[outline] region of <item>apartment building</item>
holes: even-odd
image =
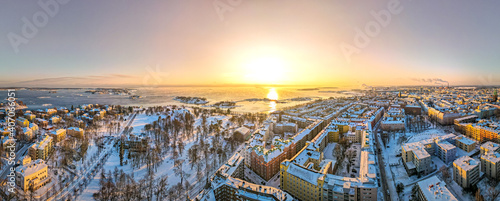
[[[468,156],[462,156],[454,161],[453,164],[453,178],[457,184],[464,188],[467,188],[475,184],[479,181],[480,162],[479,161]]]
[[[487,176],[496,180],[500,178],[500,153],[491,151],[489,151],[480,156],[481,164],[481,171],[485,173]]]
[[[212,183],[212,187],[214,191],[215,200],[247,201],[269,200],[270,201],[293,201],[294,199],[291,195],[279,189],[274,187],[255,184],[246,181],[231,177],[227,177],[216,175]]]
[[[57,129],[59,130],[49,132],[49,135],[53,138],[54,142],[55,143],[59,142],[65,139],[66,135],[66,129]]]
[[[417,183],[418,189],[418,200],[421,201],[444,201],[442,200],[451,201],[458,201],[458,199],[450,192],[446,186],[446,183],[435,176],[433,176],[429,178],[421,181]]]
[[[44,160],[38,159],[28,164],[21,166],[16,167],[16,184],[24,191],[28,191],[31,187],[33,190],[37,190],[47,184],[51,181],[50,177],[48,175],[48,167]]]
[[[500,145],[496,143],[490,141],[483,143],[480,147],[480,154],[483,155],[487,153],[488,152],[499,152],[500,150]]]
[[[29,120],[29,121],[33,121],[36,117],[36,115],[35,115],[30,112],[26,111],[25,115],[24,113],[25,118]]]
[[[474,151],[476,147],[477,143],[473,140],[463,136],[457,136],[459,137],[455,138],[456,142],[456,146],[465,151],[468,152]]]
[[[45,112],[46,114],[50,116],[58,112],[57,111],[56,109],[48,108],[50,109],[46,109]]]
[[[48,123],[49,123],[47,120],[39,118],[36,118],[35,121],[41,128],[46,128],[48,127]]]
[[[29,127],[32,131],[34,135],[38,135],[39,133],[39,129],[38,125],[34,123],[30,123],[29,126]]]
[[[477,123],[461,123],[455,124],[456,128],[456,130],[458,130],[463,134],[477,141],[482,142],[489,140],[495,140],[499,139],[500,133],[500,125],[498,122],[487,120],[482,120]]]
[[[455,146],[447,141],[441,140],[443,141],[440,141],[436,142],[436,151],[435,155],[439,158],[446,164],[448,164],[452,162],[456,159],[456,146]]]
[[[356,201],[360,200],[373,201],[377,201],[377,191],[378,187],[375,162],[375,156],[370,153],[369,148],[363,150],[359,156],[360,165],[359,166],[359,175],[355,178],[333,175],[333,167],[335,162],[324,158],[321,151],[320,140],[311,142],[292,158],[281,163],[280,170],[280,187],[295,197],[300,200],[307,201],[312,201],[349,200]],[[325,136],[328,133],[324,132]]]
[[[441,159],[445,164],[451,163],[455,159],[456,155],[456,150],[455,141],[456,135],[452,134],[449,134],[441,136],[412,143],[407,143],[402,145],[402,155],[403,163],[409,175],[417,174],[424,175],[429,173],[435,169],[430,164],[432,163],[431,156],[434,155]]]
[[[82,128],[76,127],[71,127],[67,129],[67,134],[74,137],[79,138],[83,138],[84,136],[84,130]]]
[[[387,131],[397,131],[404,130],[405,128],[405,114],[404,109],[403,109],[396,107],[390,107],[384,115],[380,126],[382,130]]]
[[[266,146],[269,140],[266,140],[267,132],[273,133],[268,129],[256,131],[250,140],[249,146],[245,149],[247,153],[245,155],[250,157],[250,161],[245,160],[245,163],[249,165],[249,168],[265,180],[269,180],[280,171],[280,163],[286,159],[293,157],[296,153],[306,145],[306,142],[311,140],[316,137],[325,125],[324,121],[318,120],[308,126],[300,132],[285,140],[278,138],[274,138],[271,140],[271,148],[267,150]],[[268,128],[272,128],[270,125]]]
[[[402,158],[406,169],[409,175],[417,174],[424,175],[429,173],[433,170],[430,165],[432,160],[431,159],[431,155],[434,155],[436,147],[436,145],[433,139],[429,139],[427,140],[423,140],[418,142],[410,143],[403,144],[402,149]]]
[[[242,155],[241,154],[242,150],[238,151],[228,160],[226,164],[222,165],[217,171],[220,174],[224,175],[227,177],[231,177],[240,179],[244,179],[245,174],[244,173],[244,159]]]
[[[25,138],[26,139],[31,140],[34,136],[33,131],[27,127],[23,127],[20,134],[24,136]]]
[[[52,124],[56,124],[62,121],[62,118],[59,116],[54,116],[50,118],[49,122]]]
[[[46,160],[49,155],[49,153],[52,148],[52,146],[53,138],[47,135],[44,135],[42,139],[33,144],[28,150],[28,153],[32,160],[43,159],[41,160]]]
[[[28,127],[29,125],[29,121],[26,119],[22,117],[18,117],[16,121],[17,121],[17,125],[21,126],[22,127]]]

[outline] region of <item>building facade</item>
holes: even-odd
[[[481,171],[485,173],[488,177],[498,180],[500,177],[500,153],[491,151],[484,153],[480,158],[481,162]]]
[[[16,184],[24,191],[28,191],[31,187],[34,191],[45,185],[51,181],[48,175],[48,167],[44,160],[38,159],[30,163],[16,168]]]
[[[28,150],[28,153],[32,160],[35,160],[40,159],[45,160],[47,159],[52,148],[52,146],[53,138],[47,135],[44,135],[42,139],[33,144]]]
[[[480,163],[479,161],[468,156],[462,156],[454,161],[453,164],[453,178],[457,184],[464,188],[468,188],[472,185],[476,184],[479,181]]]

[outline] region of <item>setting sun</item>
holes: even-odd
[[[267,93],[267,98],[272,101],[274,101],[278,100],[278,94],[274,88],[271,88],[269,91],[268,95]]]
[[[286,66],[284,60],[278,57],[262,57],[251,60],[245,66],[245,78],[248,83],[258,83],[275,84],[279,84],[284,81],[284,77],[286,70]]]

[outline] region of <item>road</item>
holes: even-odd
[[[25,145],[20,149],[17,151],[16,156],[14,161],[18,161],[20,159],[25,156],[25,152],[27,152],[27,151],[32,144],[28,144],[30,145]],[[4,168],[2,168],[2,173],[0,175],[0,181],[1,181],[5,179],[7,175],[10,171],[6,171],[9,170],[14,165],[9,165],[8,162]]]
[[[388,185],[386,184],[388,183],[385,170],[385,166],[384,159],[381,154],[381,153],[384,149],[381,148],[380,144],[383,143],[379,140],[378,133],[378,129],[381,121],[379,121],[373,130],[374,137],[376,140],[375,145],[376,143],[377,149],[376,153],[377,153],[378,162],[380,173],[381,182],[383,189],[384,199],[385,201],[389,201],[391,200],[390,193],[388,193],[389,189]]]

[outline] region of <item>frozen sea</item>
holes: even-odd
[[[190,105],[173,100],[177,96],[205,97],[209,101],[208,105],[221,101],[237,101],[237,107],[230,110],[241,112],[271,112],[278,109],[311,101],[309,100],[297,101],[289,100],[295,98],[309,98],[313,100],[321,98],[338,97],[344,97],[352,95],[344,89],[332,88],[311,88],[304,90],[307,87],[153,87],[151,88],[131,88],[134,95],[143,96],[139,99],[131,99],[129,95],[96,94],[86,93],[87,89],[56,89],[57,93],[51,93],[45,90],[34,90],[20,89],[16,91],[16,97],[27,105],[29,109],[41,109],[57,107],[65,107],[70,108],[72,105],[76,107],[83,104],[107,104],[129,106],[142,106],[146,107],[151,106],[176,105]],[[246,99],[260,99],[267,98],[272,91],[276,91],[278,95],[278,102],[268,101],[249,101]],[[0,91],[0,96],[2,100],[7,98],[7,91]]]

